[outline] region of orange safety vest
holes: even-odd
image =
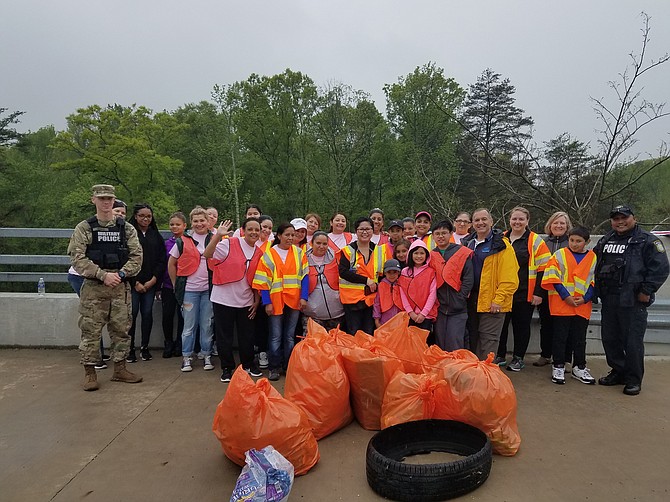
[[[436,250],[431,251],[431,259],[429,265],[435,269],[436,273],[437,287],[441,287],[445,282],[456,291],[460,291],[462,282],[462,271],[467,259],[471,257],[474,253],[471,249],[459,245],[459,249],[446,262],[440,252]]]
[[[273,315],[281,315],[285,305],[297,311],[300,307],[301,283],[308,272],[307,258],[299,247],[292,245],[287,254],[286,262],[282,262],[281,258],[275,249],[271,247],[260,259],[254,277],[252,285],[253,289],[269,291],[273,311]]]
[[[177,239],[174,245],[178,245],[179,239],[181,239],[183,245],[177,263],[177,276],[187,277],[195,273],[199,266],[202,255],[198,250],[195,242],[193,238],[185,234],[185,235]],[[208,267],[212,265],[212,260],[208,260]],[[206,239],[207,244],[209,241],[209,235]]]
[[[329,237],[328,240],[328,244],[331,249],[336,252],[340,251],[340,250],[334,242]],[[345,241],[346,245],[350,244],[353,238],[351,233],[347,232],[343,232],[343,233],[345,237]]]
[[[378,285],[378,290],[381,312],[386,312],[391,309],[394,304],[400,311],[404,311],[404,309],[400,295],[400,286],[399,282],[393,283],[386,281],[381,281]]]
[[[428,266],[421,271],[418,275],[410,277],[410,276],[401,275],[398,281],[406,296],[413,310],[423,310],[428,299],[432,280],[436,278],[436,272],[432,267]],[[438,303],[436,300],[430,311],[426,317],[430,319],[436,319],[438,310]]]
[[[349,245],[340,250],[341,254],[340,260],[345,260],[350,263],[351,268],[355,268],[357,274],[371,279],[376,282],[383,273],[383,251],[381,247],[375,246],[372,250],[371,257],[366,265],[363,256]],[[365,284],[352,283],[343,279],[340,275],[339,280],[340,299],[343,304],[356,304],[363,299],[368,306],[372,306],[376,293],[365,295]]]
[[[339,290],[339,276],[337,260],[334,258],[333,260],[324,266],[318,265],[309,265],[309,293],[311,294],[316,287],[317,282],[320,275],[324,277],[332,290]],[[320,268],[322,272],[318,272]]]
[[[594,251],[589,251],[578,264],[572,252],[566,248],[561,248],[550,259],[544,271],[542,287],[548,291],[548,298],[550,313],[555,316],[572,316],[577,315],[586,319],[590,318],[593,303],[588,302],[576,307],[569,306],[554,288],[553,284],[562,284],[572,297],[582,296],[587,293],[589,286],[594,286],[595,268],[597,259]]]
[[[259,247],[255,247],[254,252],[251,259],[247,259],[242,249],[240,238],[230,238],[230,243],[229,252],[224,260],[210,260],[209,266],[213,273],[213,284],[218,285],[228,284],[240,281],[245,275],[250,286],[252,285],[257,266],[263,252]]]

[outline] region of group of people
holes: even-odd
[[[566,364],[571,364],[571,376],[586,384],[596,383],[586,365],[586,334],[593,301],[600,297],[603,303],[602,338],[611,372],[598,381],[604,385],[624,384],[625,394],[639,394],[642,380],[647,306],[668,275],[668,260],[661,241],[639,227],[629,206],[614,207],[610,215],[612,230],[589,251],[590,232],[581,226],[573,228],[567,213],[555,212],[545,224],[545,238],[530,230],[530,213],[525,207],[512,208],[507,232],[494,228],[491,212],[484,208],[435,222],[427,210],[386,224],[383,211],[377,207],[355,221],[349,234],[346,215],[334,213],[325,232],[319,215],[311,213],[277,225],[254,204],[247,207],[244,222],[233,233],[230,219],[219,223],[216,208],[195,207],[187,216],[177,211],[168,219],[172,236],[163,242],[149,204],[137,204],[127,222],[112,215],[114,187],[96,184],[92,198],[98,214],[77,226],[69,247],[74,272],[85,278],[81,299],[82,361],[86,369],[85,390],[97,388],[95,365],[101,363],[99,312],[94,312],[99,293],[128,303],[125,335],[108,316],[114,366],[139,379],[125,368],[125,362],[136,362],[134,338],[137,315],[141,316],[140,358],[148,361],[154,297],[163,302],[164,357],[181,356],[181,372],[191,372],[195,354],[202,358],[204,370],[213,370],[212,355],[220,357],[222,382],[229,382],[236,365],[232,342],[236,333],[241,365],[251,376],[261,376],[267,367],[270,381],[279,379],[310,318],[329,329],[337,327],[351,334],[362,331],[369,335],[399,312],[407,312],[411,324],[429,331],[429,341],[446,351],[469,349],[482,360],[494,351],[497,363],[511,371],[522,371],[529,342],[533,310],[538,306],[541,322],[541,352],[535,366],[552,365],[552,382],[564,384]],[[508,325],[513,329],[512,359],[507,361]],[[176,337],[174,331],[175,311],[179,318]],[[125,249],[114,256],[114,245]],[[111,228],[119,237],[109,237]]]

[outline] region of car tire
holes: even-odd
[[[473,490],[485,482],[489,475],[492,463],[492,448],[488,437],[479,429],[461,422],[446,420],[421,420],[395,425],[383,430],[373,436],[368,445],[366,455],[366,472],[368,484],[376,493],[390,499],[399,501],[426,502],[444,500],[460,496]],[[431,452],[446,452],[461,455],[462,459],[448,462],[418,465],[402,462],[407,456]]]

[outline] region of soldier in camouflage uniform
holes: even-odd
[[[114,365],[114,372],[111,380],[132,383],[142,382],[142,377],[129,372],[124,365],[129,350],[130,340],[128,333],[131,323],[131,292],[127,278],[135,275],[140,271],[142,260],[142,249],[134,227],[115,217],[112,211],[115,198],[115,188],[110,185],[94,185],[92,200],[96,207],[96,216],[77,224],[67,249],[74,269],[85,279],[81,289],[79,326],[82,332],[80,345],[81,361],[85,369],[84,390],[91,391],[99,389],[95,366],[99,358],[102,329],[106,324],[112,342],[111,355]]]

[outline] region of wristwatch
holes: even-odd
[[[119,270],[118,273],[118,275],[121,280],[121,281],[125,281],[126,277],[126,273],[122,270]]]

